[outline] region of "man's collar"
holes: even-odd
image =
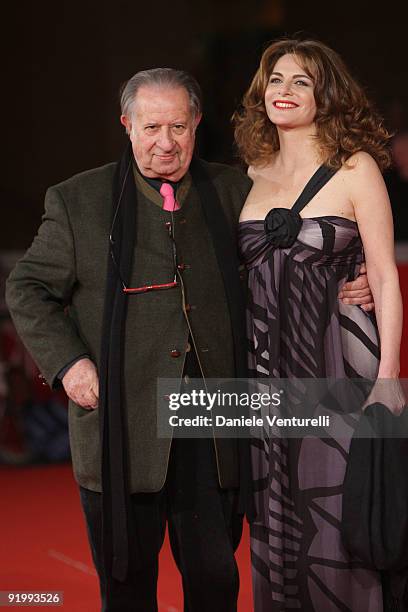
[[[159,192],[163,182],[166,182],[170,184],[173,188],[175,195],[177,191],[178,187],[182,179],[181,180],[176,182],[168,180],[163,180],[159,178],[152,178],[148,177],[143,174],[142,173],[136,162],[135,161],[135,166],[136,170],[145,181],[155,189]]]
[[[152,179],[142,175],[136,163],[134,161],[133,168],[133,172],[137,188],[152,202],[161,208],[163,204],[163,199],[159,192],[161,186],[163,182],[169,182],[173,187],[177,196],[177,201],[182,208],[185,199],[192,183],[189,172],[185,175],[177,183],[169,181],[163,181],[159,179]]]

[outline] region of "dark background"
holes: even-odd
[[[251,79],[263,48],[277,36],[302,31],[319,38],[340,52],[353,72],[365,86],[386,118],[387,128],[396,129],[407,127],[408,92],[406,22],[399,7],[394,3],[384,3],[378,8],[371,2],[346,1],[333,3],[327,1],[291,2],[283,0],[182,0],[135,2],[127,1],[34,0],[17,3],[3,18],[2,148],[4,157],[1,179],[1,199],[3,211],[0,233],[0,250],[23,249],[29,245],[40,221],[45,189],[75,173],[117,159],[126,139],[119,123],[118,92],[120,85],[138,70],[160,66],[179,67],[192,72],[204,88],[205,119],[199,133],[200,153],[209,160],[233,162],[232,135],[229,119]]]

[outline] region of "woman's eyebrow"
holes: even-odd
[[[309,76],[305,74],[296,74],[292,76],[294,77],[292,78],[307,78],[311,80],[313,80],[312,77]],[[275,75],[282,76],[283,78],[283,74],[279,72],[275,71],[274,70],[271,74],[271,75]]]

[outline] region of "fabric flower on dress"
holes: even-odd
[[[301,228],[302,220],[299,214],[290,209],[282,208],[275,208],[270,210],[265,219],[264,224],[265,231],[268,242],[275,247],[282,248],[287,248],[292,246],[296,239]]]

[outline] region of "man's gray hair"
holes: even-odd
[[[189,96],[192,115],[196,118],[202,111],[202,96],[200,86],[194,77],[185,71],[168,68],[155,68],[153,69],[139,71],[124,84],[121,93],[121,108],[122,114],[128,117],[131,115],[136,94],[141,87],[153,87],[151,86],[170,88],[176,88],[183,87],[187,92]]]

